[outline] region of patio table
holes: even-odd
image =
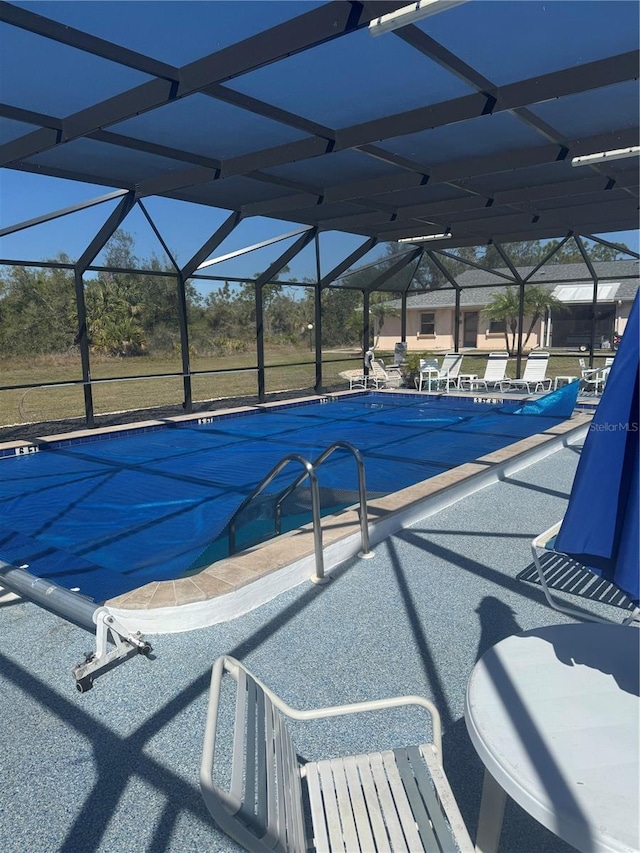
[[[572,383],[573,381],[577,381],[579,379],[574,375],[557,375],[554,380],[554,390],[556,390],[560,387],[564,385]]]
[[[630,853],[640,848],[640,828],[638,804],[640,707],[639,690],[639,635],[636,628],[592,623],[551,626],[510,636],[487,651],[473,669],[467,688],[465,718],[470,738],[486,769],[475,850],[490,853],[497,851],[507,794],[544,826],[580,851]]]
[[[426,386],[427,391],[437,390],[440,382],[439,375],[440,377],[439,369],[436,367],[431,367],[427,366],[422,368],[415,380],[415,385],[418,390],[422,391],[424,386]]]
[[[458,376],[457,385],[458,389],[463,390],[471,390],[471,383],[478,378],[478,374],[461,374]]]

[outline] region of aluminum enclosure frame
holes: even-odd
[[[347,126],[333,127],[234,89],[239,78],[331,44],[347,48],[372,19],[403,7],[405,2],[335,0],[300,14],[292,2],[292,18],[179,67],[11,3],[0,2],[0,22],[79,55],[90,55],[149,76],[151,80],[67,115],[46,115],[15,103],[0,104],[0,120],[23,124],[26,132],[0,144],[0,163],[4,168],[59,177],[111,188],[105,195],[4,228],[1,237],[107,202],[118,204],[72,268],[75,279],[82,375],[87,426],[94,424],[90,360],[82,279],[107,241],[137,205],[150,224],[176,271],[184,410],[193,411],[191,377],[185,289],[188,279],[219,280],[198,269],[243,220],[262,215],[308,229],[252,282],[256,288],[257,398],[266,399],[262,290],[294,257],[313,241],[317,260],[315,288],[315,391],[322,393],[322,315],[319,296],[326,287],[350,288],[345,273],[378,244],[418,235],[449,234],[449,238],[412,245],[363,290],[363,349],[369,340],[368,305],[371,292],[385,290],[402,298],[401,338],[406,341],[406,304],[419,264],[425,261],[456,290],[456,321],[460,315],[460,287],[445,265],[448,257],[473,265],[450,251],[470,246],[494,245],[510,274],[503,281],[518,286],[522,321],[525,289],[533,274],[522,280],[506,244],[522,240],[574,240],[594,284],[590,354],[593,363],[598,276],[585,247],[585,238],[618,248],[600,235],[638,228],[638,165],[635,160],[593,164],[569,174],[572,157],[638,144],[637,118],[631,112],[604,133],[595,119],[583,118],[588,129],[571,137],[540,116],[539,106],[549,101],[610,92],[632,84],[638,90],[639,50],[608,51],[579,65],[530,75],[501,85],[429,33],[429,27],[411,24],[375,40],[378,45],[398,44],[464,83],[470,93]],[[293,142],[222,157],[206,156],[165,140],[120,132],[121,122],[157,112],[198,95],[303,135]],[[186,264],[179,266],[167,248],[171,235],[162,234],[143,203],[152,195],[216,206],[217,192],[240,179],[250,189]],[[492,154],[480,150],[467,157],[440,158],[434,165],[399,154],[392,141],[501,114],[525,128],[539,143],[515,148],[495,132]],[[115,174],[109,162],[102,171],[80,161],[65,163],[65,149],[79,140],[100,144],[117,159],[119,152],[132,151],[151,162],[163,157],[172,167],[155,176]],[[319,234],[337,230],[363,237],[363,243],[326,274],[320,268]],[[321,177],[336,157],[345,154],[386,166],[387,175],[362,178],[357,169],[336,183]],[[454,28],[470,14],[464,5],[439,17]],[[283,170],[303,165],[317,174],[310,180],[284,176]],[[1,258],[0,265],[63,266],[54,262]],[[522,322],[516,348],[518,376],[522,357]],[[505,189],[504,174],[513,173],[516,184]],[[404,268],[411,276],[402,286],[396,277]],[[261,194],[265,185],[277,193],[266,201]],[[429,201],[431,191],[451,196]],[[456,322],[455,349],[459,348],[459,330]]]

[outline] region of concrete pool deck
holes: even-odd
[[[444,766],[471,836],[475,838],[483,769],[467,735],[463,714],[466,683],[476,660],[495,642],[520,631],[576,621],[547,607],[541,589],[516,578],[530,562],[530,540],[563,516],[581,448],[571,445],[452,504],[377,543],[375,560],[351,559],[333,572],[333,582],[324,586],[302,584],[237,619],[189,633],[168,634],[154,639],[155,661],[139,656],[100,677],[90,693],[77,694],[70,670],[91,645],[89,634],[26,601],[2,605],[0,625],[0,706],[4,737],[0,771],[0,853],[238,853],[239,847],[214,826],[199,794],[198,776],[211,665],[221,653],[236,656],[293,707],[316,707],[394,695],[421,694],[434,701],[442,716]],[[396,713],[320,724],[297,735],[299,749],[310,759],[421,742],[424,717]],[[508,801],[499,853],[569,853],[573,850]],[[615,609],[575,599],[584,609],[599,607],[615,616]]]
[[[315,572],[314,540],[312,524],[217,562],[188,577],[165,581],[152,582],[104,602],[111,612],[128,630],[151,634],[192,630],[235,618],[309,579]],[[584,437],[591,415],[576,410],[571,418],[539,434],[529,437],[404,489],[368,502],[369,536],[372,547],[391,534],[494,482]],[[355,507],[322,520],[324,567],[329,578],[332,570],[359,552],[361,545],[359,510]],[[77,441],[102,435],[118,434],[124,427],[113,426],[98,430],[85,430],[63,435],[54,435],[28,442],[13,442],[0,445],[0,449],[39,447],[70,439]],[[266,403],[261,405],[172,417],[169,422],[207,422],[220,416],[280,407],[281,403]],[[145,432],[166,425],[167,421],[145,421],[125,426],[127,431]],[[321,399],[308,397],[286,401],[288,406]],[[393,389],[392,394],[405,393],[415,397],[415,392]],[[354,392],[342,392],[330,397],[354,396]]]

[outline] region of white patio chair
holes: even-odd
[[[551,389],[552,380],[546,377],[546,373],[550,355],[548,352],[540,351],[530,352],[526,362],[523,376],[519,379],[504,379],[499,384],[501,391],[513,389],[516,390],[526,388],[527,393],[531,393],[532,385],[534,389],[534,393]]]
[[[581,381],[583,390],[587,393],[601,394],[604,389],[609,372],[614,359],[613,357],[606,357],[604,367],[592,368],[588,368],[584,358],[579,358],[579,363],[581,371]]]
[[[416,379],[416,386],[419,391],[422,391],[424,385],[430,391],[438,389],[440,381],[440,370],[436,358],[426,359],[419,359],[419,373]]]
[[[301,711],[290,707],[235,659],[224,655],[215,662],[212,673],[200,775],[201,792],[208,811],[221,829],[251,853],[350,853],[442,851],[473,852],[473,846],[443,768],[440,717],[432,702],[420,696],[404,696]],[[368,753],[335,756],[330,759],[315,761],[302,759],[292,737],[300,733],[300,722],[409,706],[419,706],[431,716],[432,741]],[[231,713],[232,692],[235,683],[235,713]]]
[[[447,353],[443,359],[442,365],[439,369],[437,359],[420,359],[420,371],[416,385],[420,391],[426,383],[429,390],[448,390],[452,387],[457,387],[458,383],[458,377],[462,364],[463,354],[457,353]]]
[[[403,383],[403,378],[401,368],[395,365],[386,366],[382,360],[375,360],[372,364],[369,376],[371,387],[380,388],[399,388]]]
[[[496,389],[505,378],[509,355],[506,351],[489,352],[484,378],[473,378],[468,381],[470,390],[482,389],[487,390],[490,388]]]
[[[348,380],[350,390],[359,388],[364,389],[371,388],[376,389],[400,387],[402,383],[402,374],[399,368],[395,367],[386,368],[383,361],[373,360],[369,368],[368,375],[362,370],[343,371],[339,374],[341,378]]]
[[[461,369],[463,358],[463,353],[447,353],[444,357],[440,371],[439,379],[446,390],[448,390],[452,387],[457,387],[458,383],[458,378]]]

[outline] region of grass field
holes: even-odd
[[[82,377],[79,356],[46,356],[23,360],[0,360],[0,386],[14,386],[0,393],[0,426],[84,417],[84,392],[81,384],[72,385],[63,383],[79,383]],[[180,361],[174,357],[145,356],[125,359],[102,359],[92,364],[94,413],[99,414],[180,404],[184,397]],[[194,402],[255,395],[257,391],[256,357],[254,353],[240,353],[224,357],[198,358],[192,362],[192,395]],[[266,393],[313,388],[315,381],[314,354],[307,349],[280,347],[266,352]],[[323,356],[323,378],[328,385],[339,382],[338,373],[362,363],[355,353],[325,352]],[[19,388],[15,386],[44,384],[48,387]],[[199,371],[217,371],[210,375]],[[116,378],[115,382],[99,381]],[[49,383],[61,383],[58,388]]]
[[[12,359],[0,360],[0,385],[12,387],[0,392],[0,426],[84,417],[84,397],[82,384],[69,385],[82,379],[79,355],[33,357],[30,361]],[[96,360],[92,365],[94,411],[96,415],[181,404],[184,395],[180,361],[175,357],[146,356],[137,358]],[[192,395],[194,402],[213,401],[244,396],[254,396],[257,392],[256,353],[239,353],[223,357],[195,358],[192,364]],[[312,389],[315,383],[314,354],[305,348],[279,347],[266,351],[266,393],[271,394],[283,391]],[[337,376],[342,371],[361,366],[357,352],[323,352],[323,382],[329,388],[347,384]],[[547,375],[552,378],[558,375],[579,375],[578,354],[552,354]],[[483,375],[487,355],[465,355],[462,372]],[[509,361],[507,376],[516,377],[516,358]],[[393,353],[376,353],[388,363],[393,363]],[[604,366],[604,353],[595,359],[595,366]],[[49,387],[20,388],[15,386],[45,384]],[[100,382],[104,379],[118,379],[113,382]],[[49,383],[60,383],[58,388]]]

